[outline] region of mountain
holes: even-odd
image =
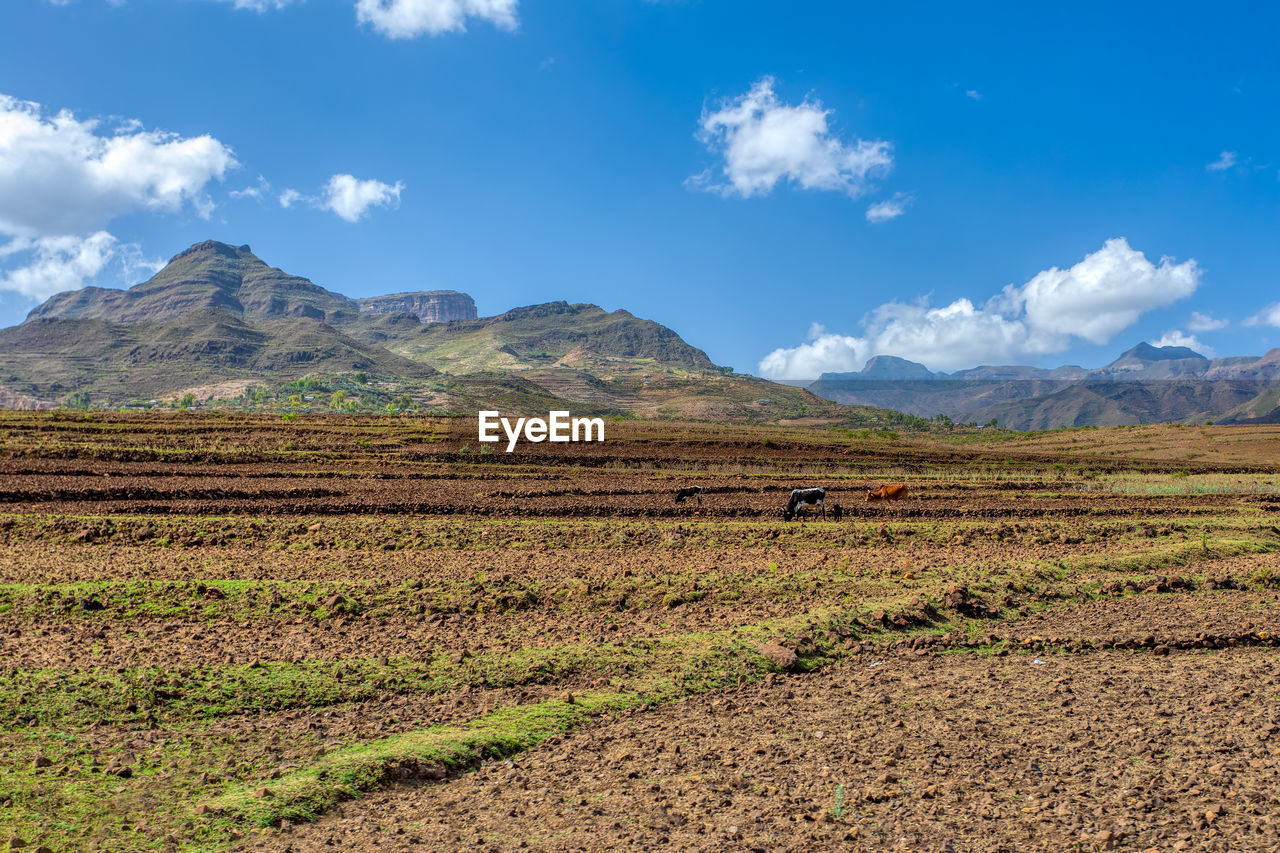
[[[360,411],[410,407],[465,411],[488,407],[522,415],[564,408],[579,414],[614,414],[761,421],[808,417],[853,424],[894,423],[897,413],[851,409],[799,389],[722,369],[671,329],[623,310],[607,312],[595,305],[558,302],[516,308],[492,317],[478,317],[472,297],[456,291],[432,290],[353,299],[266,264],[249,247],[206,241],[182,251],[148,281],[125,290],[92,287],[56,295],[31,311],[23,324],[0,331],[0,406],[39,408],[59,402],[100,405],[215,401],[230,407]]]
[[[1176,377],[1202,377],[1210,366],[1211,360],[1187,347],[1179,346],[1156,347],[1144,342],[1128,350],[1108,365],[1091,372],[1091,378],[1110,378],[1125,379],[1139,377],[1144,380],[1165,379]]]
[[[163,269],[147,281],[124,291],[94,287],[58,294],[30,312],[27,319],[99,319],[117,323],[164,322],[205,309],[219,310],[246,321],[291,317],[303,317],[332,325],[355,319],[360,309],[355,301],[320,287],[307,280],[270,267],[253,255],[248,245],[234,247],[211,240],[194,245],[173,257]]]
[[[852,405],[882,406],[925,417],[943,414],[955,421],[985,423],[994,419],[1001,426],[1020,430],[1092,425],[1113,425],[1164,422],[1258,422],[1271,416],[1280,420],[1280,348],[1260,357],[1209,358],[1186,347],[1157,347],[1143,341],[1103,367],[1089,370],[1072,365],[1049,369],[1026,366],[984,366],[952,373],[930,373],[925,366],[898,358],[878,356],[857,373],[825,373],[807,388],[820,396]]]
[[[823,373],[822,379],[836,381],[910,380],[929,380],[940,377],[945,377],[945,373],[936,375],[925,366],[899,357],[882,355],[873,357],[867,361],[861,371],[850,373]]]
[[[603,364],[615,359],[646,361],[701,371],[717,370],[704,352],[686,343],[676,332],[655,322],[638,318],[624,310],[609,312],[590,304],[569,304],[562,301],[513,309],[497,316],[439,325],[418,325],[399,322],[376,324],[359,333],[391,350],[431,362],[452,373],[471,373],[500,366],[505,369],[533,369],[555,365],[578,367],[588,364]]]

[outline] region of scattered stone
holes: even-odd
[[[52,762],[48,757],[43,754],[38,754],[34,759],[32,763],[32,768],[42,768],[51,766]]]
[[[271,789],[264,787],[256,789],[254,793],[255,797],[262,799],[263,798],[271,798],[275,796]]]
[[[759,654],[771,661],[781,669],[790,670],[796,667],[798,663],[798,656],[795,651],[775,643],[765,643],[756,648]]]

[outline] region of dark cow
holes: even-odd
[[[687,499],[694,498],[700,506],[704,492],[704,488],[700,486],[692,486],[679,489],[675,495],[675,503],[682,503]]]
[[[789,521],[796,515],[802,506],[816,506],[822,509],[822,518],[826,519],[825,496],[825,489],[821,488],[793,489],[783,515],[785,521]]]

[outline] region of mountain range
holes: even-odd
[[[481,318],[470,295],[452,290],[431,290],[352,298],[270,266],[244,247],[206,240],[177,254],[152,278],[127,290],[93,287],[57,294],[32,310],[22,324],[0,331],[0,408],[101,407],[173,405],[311,411],[432,410],[462,412],[488,408],[524,415],[564,408],[577,413],[770,422],[796,419],[848,425],[895,425],[938,416],[1020,430],[1161,422],[1280,423],[1280,348],[1257,357],[1210,359],[1188,348],[1138,344],[1104,367],[982,366],[947,374],[892,355],[871,358],[860,372],[823,374],[815,383],[775,383],[717,366],[673,330],[620,309],[609,313],[594,305],[551,301]]]
[[[57,294],[32,310],[22,324],[0,331],[0,407],[201,405],[306,410],[376,411],[387,407],[466,412],[485,407],[523,415],[563,408],[578,413],[760,421],[808,418],[851,423],[892,420],[896,413],[873,413],[834,403],[803,390],[720,368],[671,329],[623,310],[607,312],[595,305],[559,302],[523,307],[481,318],[470,295],[450,290],[407,292],[354,299],[265,264],[249,248],[207,240],[178,253],[152,279],[125,290],[95,287]]]
[[[982,366],[950,373],[932,372],[924,365],[893,356],[875,356],[858,372],[824,374],[806,387],[817,395],[852,405],[877,405],[924,417],[943,415],[959,422],[991,423],[1017,430],[1171,422],[1280,423],[1280,347],[1258,357],[1210,358],[1181,345],[1157,347],[1145,342],[1132,347],[1109,364],[1092,370],[1070,365],[1049,369],[1018,365]]]

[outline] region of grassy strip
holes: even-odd
[[[1200,541],[1192,543],[1181,543],[1162,547],[1158,546],[1147,551],[1127,554],[1089,556],[1064,559],[1060,564],[1067,572],[1105,571],[1111,573],[1132,573],[1186,567],[1200,562],[1211,561],[1237,555],[1270,553],[1280,548],[1280,542],[1269,539],[1230,539],[1208,538],[1207,534]]]
[[[594,717],[645,703],[640,693],[616,692],[587,692],[576,696],[571,703],[559,698],[521,707],[500,709],[463,725],[436,726],[338,750],[321,758],[310,767],[288,775],[270,785],[268,797],[259,796],[255,790],[240,789],[223,796],[214,804],[228,825],[243,824],[259,827],[278,825],[281,820],[311,820],[340,801],[399,777],[439,777],[468,767],[483,759],[504,757],[535,746],[554,736],[566,734]]]

